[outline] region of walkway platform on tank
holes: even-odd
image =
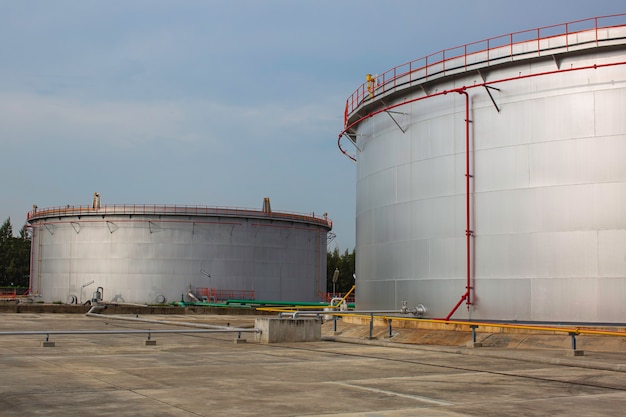
[[[589,344],[598,350],[585,349],[585,356],[569,357],[561,345],[555,346],[549,339],[534,348],[491,347],[470,349],[459,338],[450,346],[396,344],[384,339],[385,328],[377,328],[377,340],[366,339],[367,327],[341,323],[337,337],[330,321],[322,326],[325,337],[356,343],[323,342],[291,344],[258,344],[246,333],[247,343],[235,343],[233,334],[153,334],[156,345],[146,347],[143,335],[51,335],[55,347],[42,347],[43,336],[0,336],[0,416],[44,415],[83,416],[115,415],[119,417],[143,415],[166,416],[341,416],[346,417],[479,416],[523,415],[530,416],[559,415],[617,415],[626,409],[626,351],[623,345],[608,344],[610,350],[602,351],[602,344]],[[172,329],[177,327],[88,317],[74,314],[5,313],[0,315],[0,331],[25,330],[59,330]],[[255,316],[162,315],[148,318],[243,327],[253,326]]]

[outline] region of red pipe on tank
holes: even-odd
[[[28,290],[23,294],[26,295],[31,295],[33,283],[33,257],[34,253],[35,235],[35,228],[31,225],[28,226],[31,228],[31,246],[30,250],[29,275],[29,285]],[[27,216],[27,221],[28,221],[30,217],[30,212]]]
[[[465,96],[465,173],[466,203],[466,228],[465,232],[466,238],[466,290],[457,303],[446,317],[445,320],[449,320],[450,318],[456,311],[463,301],[465,301],[468,309],[471,304],[471,239],[472,233],[470,219],[470,160],[469,155],[470,151],[469,146],[469,126],[470,122],[469,115],[469,95],[464,86],[463,88],[452,90]]]
[[[381,108],[365,115],[349,123],[347,120],[343,124],[348,123],[339,134],[337,143],[340,150],[345,156],[356,162],[356,158],[350,155],[343,148],[341,144],[341,139],[347,134],[349,130],[353,128],[363,121],[383,112],[388,111],[406,105],[429,98],[447,94],[448,93],[466,89],[483,87],[506,82],[542,76],[576,71],[602,68],[616,66],[626,65],[626,60],[620,62],[601,64],[597,64],[580,67],[554,70],[531,74],[521,75],[480,83],[465,86],[460,89],[455,89],[443,91],[407,100]]]

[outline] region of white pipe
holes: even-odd
[[[322,311],[318,310],[313,310],[290,312],[283,312],[279,313],[279,317],[292,315],[294,319],[300,316],[311,317],[315,317],[321,315],[340,315],[363,314],[401,314],[405,315],[409,313],[418,316],[426,312],[426,308],[421,304],[411,310],[407,309],[395,310],[361,310],[339,311],[335,310],[331,311],[325,310]]]
[[[168,321],[162,320],[146,319],[135,317],[130,317],[115,315],[104,315],[93,312],[94,308],[100,307],[99,311],[103,310],[105,306],[93,306],[86,314],[87,316],[108,319],[109,319],[140,322],[167,325],[202,328],[209,329],[235,330],[250,331],[250,328],[243,328],[228,326],[223,326],[204,324],[185,322]]]

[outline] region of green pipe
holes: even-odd
[[[235,307],[246,308],[251,308],[251,306],[247,305],[232,305],[221,303],[196,302],[182,302],[178,301],[180,302],[174,302],[170,304],[175,305],[181,307],[195,306],[210,307],[218,307],[227,308],[227,307],[231,308]]]
[[[252,306],[275,306],[296,307],[300,306],[305,307],[328,307],[330,304],[323,302],[290,302],[282,301],[260,300],[230,299],[222,303],[196,302],[186,302],[180,301],[171,303],[172,305],[176,305],[182,307],[193,306],[216,307],[229,307],[252,308]],[[356,304],[352,303],[348,303],[348,308],[354,308]]]
[[[260,300],[229,299],[224,302],[228,305],[233,304],[238,304],[257,305],[264,306],[268,305],[275,306],[286,306],[293,307],[302,306],[327,307],[330,305],[326,302],[292,302],[282,301]],[[355,308],[355,303],[349,303],[347,307]]]

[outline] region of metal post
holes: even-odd
[[[336,293],[335,289],[337,280],[338,280],[339,274],[340,272],[338,268],[336,268],[333,274],[332,280],[333,284],[333,293],[332,297],[334,298],[336,297]]]
[[[579,350],[577,349],[576,336],[579,332],[569,332],[568,334],[570,335],[571,339],[572,350],[568,351],[568,355],[575,356],[584,356],[584,352],[583,350]]]
[[[156,340],[151,340],[151,331],[149,328],[147,331],[147,340],[144,341],[144,345],[147,346],[156,346]]]
[[[476,343],[476,328],[478,328],[478,326],[476,325],[471,325],[472,333],[472,342],[475,343]]]
[[[333,315],[334,328],[334,332],[337,332],[337,316],[335,315]]]
[[[476,325],[470,325],[470,326],[472,333],[472,339],[471,341],[466,343],[467,348],[476,348],[481,347],[483,346],[482,342],[477,342],[476,329],[480,326]]]
[[[388,337],[391,338],[393,337],[392,324],[392,319],[388,319],[388,328],[389,334],[388,332]]]
[[[50,334],[46,333],[46,337],[45,341],[41,343],[41,346],[44,347],[53,347],[55,346],[55,342],[53,342],[49,341],[49,335]]]
[[[369,334],[369,338],[372,339],[373,337],[373,313],[370,313],[370,323]]]

